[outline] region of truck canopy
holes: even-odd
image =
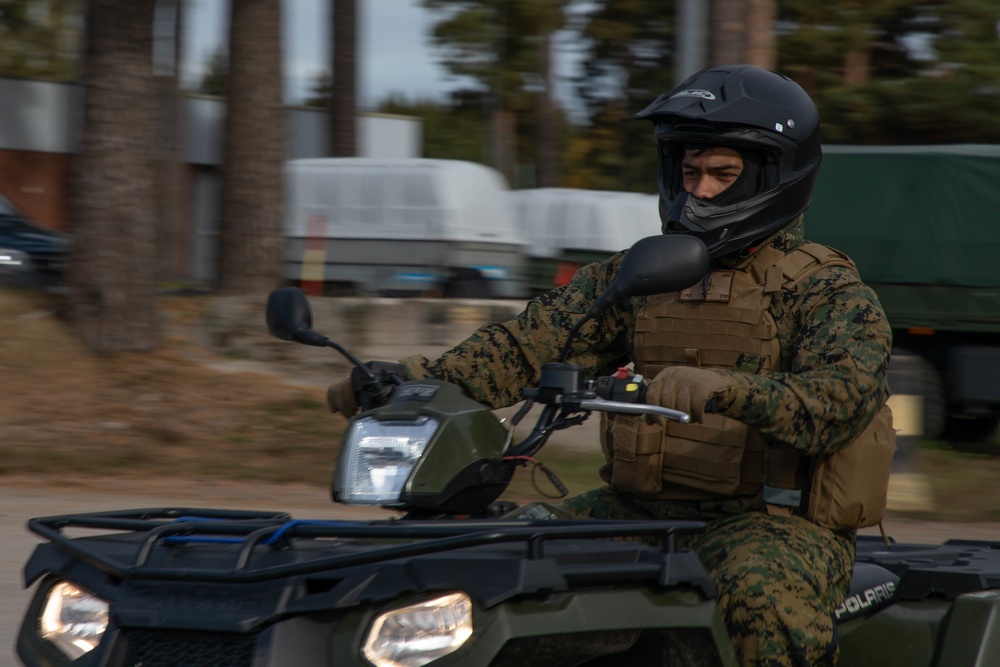
[[[330,238],[454,241],[520,244],[519,234],[502,196],[509,188],[501,173],[484,165],[462,161],[414,158],[386,159],[360,158],[317,158],[287,161],[286,166],[287,201],[286,234],[292,237],[323,236]]]
[[[431,159],[317,158],[286,162],[286,243],[283,276],[338,293],[398,295],[435,294],[510,298],[523,296],[525,255],[520,236],[504,196],[508,185],[498,171],[477,163]]]
[[[824,157],[813,200],[805,218],[805,238],[834,247],[848,254],[856,262],[866,283],[988,287],[1000,286],[1000,220],[1000,145],[888,146],[848,146],[824,145]]]
[[[586,251],[610,254],[626,249],[642,238],[660,233],[658,196],[631,192],[599,191],[565,188],[538,188],[511,191],[507,195],[523,237],[530,245],[529,253],[536,257],[556,257],[563,251]]]

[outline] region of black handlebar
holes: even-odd
[[[373,361],[357,365],[352,370],[351,378],[358,400],[358,404],[363,411],[382,406],[388,403],[397,387],[405,381],[405,372],[402,365],[395,362]]]

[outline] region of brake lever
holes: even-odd
[[[691,419],[689,414],[681,411],[648,404],[627,403],[618,401],[612,401],[597,397],[597,398],[580,400],[579,405],[581,409],[587,410],[627,414],[661,416],[685,424],[690,423]]]

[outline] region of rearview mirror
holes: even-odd
[[[698,237],[681,234],[649,236],[636,242],[624,257],[612,289],[616,287],[621,298],[677,291],[691,286],[703,278],[708,269],[708,254],[706,246]]]
[[[270,334],[282,340],[298,342],[307,342],[308,335],[303,333],[312,331],[312,316],[310,304],[304,293],[297,287],[284,287],[272,291],[268,298],[266,308],[266,321]]]
[[[705,244],[695,236],[681,234],[652,236],[640,239],[627,251],[620,265],[617,277],[608,289],[599,297],[588,311],[587,319],[596,316],[613,305],[633,296],[643,296],[680,290],[697,283],[708,270],[708,253]]]

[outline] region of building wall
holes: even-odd
[[[81,85],[0,77],[0,193],[37,223],[55,229],[72,231],[70,190],[71,164],[82,138],[84,89]],[[179,229],[163,230],[165,241],[177,256],[170,259],[169,264],[179,268],[180,276],[208,280],[214,272],[215,234],[218,227],[218,196],[226,114],[225,100],[186,95],[182,100],[181,153],[185,165],[179,205],[182,221]],[[422,156],[422,123],[418,118],[364,113],[358,115],[358,150],[361,157],[401,158]],[[325,110],[291,107],[285,111],[285,154],[288,159],[326,156],[328,116]]]
[[[72,156],[68,154],[12,150],[0,150],[0,192],[15,206],[41,225],[58,230],[66,230],[68,226],[69,204],[69,175]]]

